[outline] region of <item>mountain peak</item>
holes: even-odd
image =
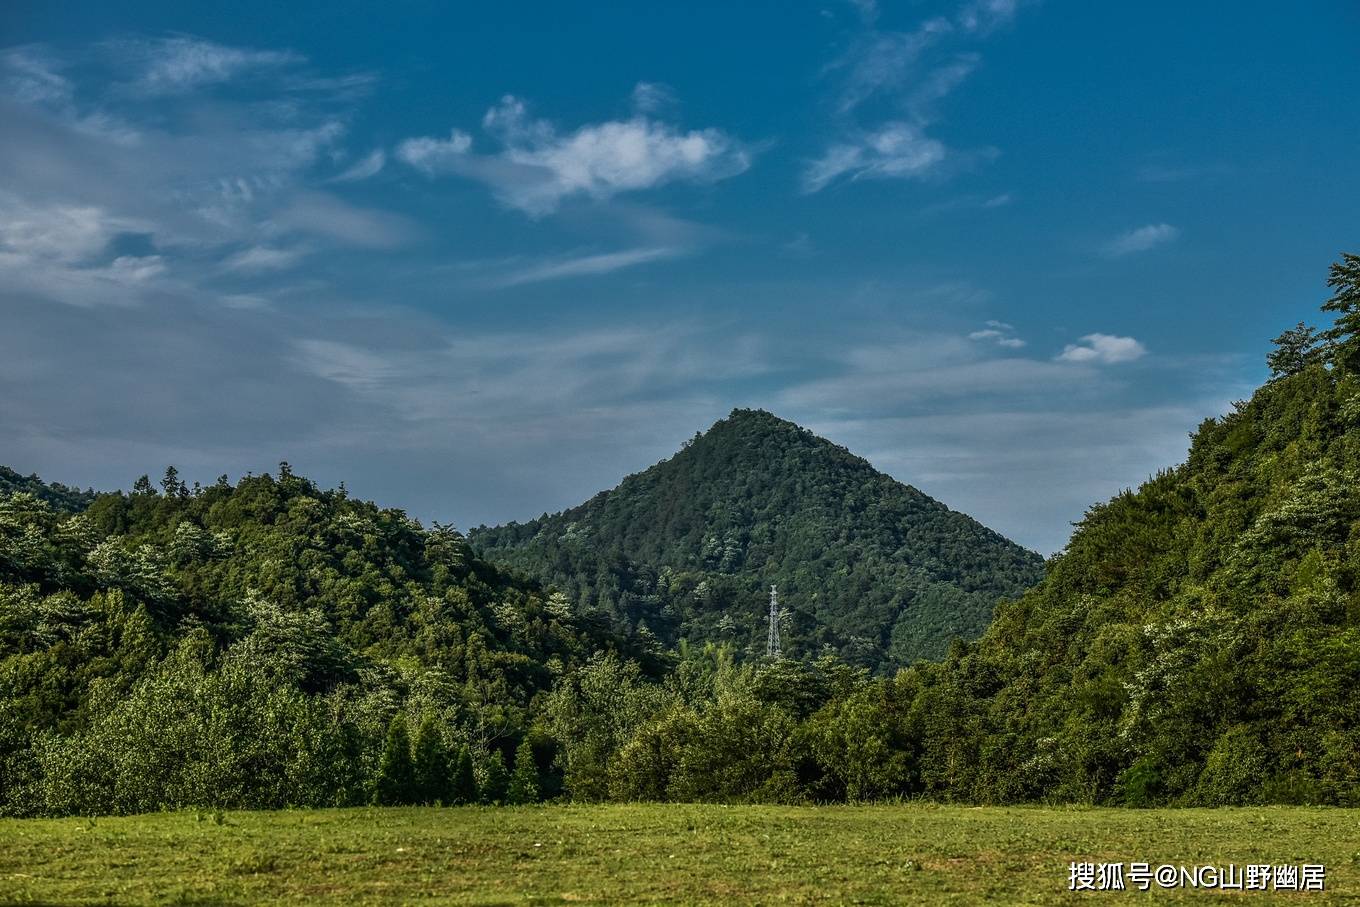
[[[686,444],[678,453],[574,508],[524,524],[474,530],[469,539],[490,558],[527,570],[574,598],[581,608],[606,612],[631,629],[643,624],[665,641],[723,641],[759,649],[765,589],[777,582],[790,609],[790,642],[812,655],[828,644],[859,663],[884,668],[943,652],[953,637],[974,637],[984,629],[997,598],[1017,594],[1040,578],[1043,560],[971,519],[880,472],[850,451],[764,409],[737,409]]]

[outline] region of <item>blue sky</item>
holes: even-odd
[[[1187,432],[1262,381],[1268,339],[1300,319],[1315,320],[1328,262],[1357,247],[1360,10],[1353,3],[1271,4],[1105,4],[987,0],[859,3],[483,4],[6,4],[0,32],[0,461],[65,482],[116,488],[172,462],[191,480],[269,470],[282,458],[322,482],[463,528],[571,506],[667,454],[735,406],[762,406],[845,445],[883,469],[1045,554],[1061,547],[1085,507],[1184,457]]]

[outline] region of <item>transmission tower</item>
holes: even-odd
[[[779,611],[777,599],[777,586],[771,585],[768,620],[767,657],[776,658],[781,657],[781,644],[779,626]]]

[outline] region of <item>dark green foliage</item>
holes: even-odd
[[[477,780],[481,803],[498,805],[506,802],[509,782],[509,776],[503,755],[499,750],[491,750],[480,763],[481,777]]]
[[[1275,345],[1275,349],[1267,355],[1267,363],[1274,377],[1286,377],[1301,372],[1310,365],[1320,360],[1321,352],[1319,345],[1321,338],[1316,329],[1301,321],[1296,327],[1283,332],[1272,341]]]
[[[447,802],[451,805],[469,804],[479,802],[479,794],[475,774],[473,757],[470,748],[466,745],[459,745],[450,783],[450,798]]]
[[[506,799],[509,804],[518,805],[532,803],[538,800],[540,787],[539,782],[539,771],[530,739],[526,736],[516,750],[514,766],[508,785]]]
[[[96,495],[91,489],[83,491],[57,483],[45,483],[36,475],[24,476],[7,466],[0,466],[0,497],[22,492],[29,493],[49,504],[54,510],[65,513],[77,513],[85,509],[94,499]]]
[[[1353,372],[1360,371],[1360,255],[1343,253],[1340,261],[1331,265],[1327,284],[1335,291],[1331,297],[1322,307],[1324,311],[1336,314],[1335,323],[1323,335],[1331,344],[1331,358],[1336,364]]]
[[[414,802],[429,805],[437,804],[452,805],[455,801],[454,782],[455,768],[452,755],[435,720],[427,716],[420,724],[413,746],[413,762]]]
[[[399,713],[390,722],[374,785],[373,802],[378,805],[404,805],[422,801],[421,792],[417,786],[415,768],[413,764],[410,741],[405,716]]]
[[[476,797],[476,791],[440,747],[487,733],[520,736],[532,724],[534,698],[597,651],[613,651],[657,669],[659,656],[574,618],[535,589],[474,558],[459,533],[441,525],[427,531],[401,513],[320,489],[295,474],[253,477],[188,493],[169,470],[161,494],[143,481],[139,493],[100,495],[77,513],[53,505],[40,487],[0,494],[0,814],[130,812],[190,806],[271,808],[354,804],[370,799],[383,772],[383,799],[405,802]],[[408,782],[388,732],[397,713],[420,716],[414,756],[424,772]]]
[[[671,457],[578,507],[527,523],[473,530],[469,538],[488,558],[521,568],[563,591],[579,611],[606,615],[625,631],[644,626],[665,646],[681,641],[728,643],[751,652],[764,652],[766,602],[771,582],[778,585],[789,616],[783,630],[787,650],[815,657],[828,644],[852,662],[880,670],[944,652],[951,638],[975,638],[988,623],[997,598],[1019,594],[1042,576],[1041,559],[955,511],[873,469],[869,463],[793,424],[762,411],[737,410]]]

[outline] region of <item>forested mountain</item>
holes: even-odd
[[[739,409],[687,444],[680,452],[572,509],[526,523],[472,530],[468,539],[487,559],[516,567],[565,593],[582,611],[608,614],[622,630],[654,634],[666,647],[682,640],[720,642],[754,654],[764,652],[768,587],[777,583],[786,612],[783,630],[785,648],[797,657],[815,656],[830,649],[852,663],[880,670],[943,654],[952,638],[974,639],[988,623],[997,599],[1018,594],[1042,577],[1042,559],[909,486],[901,484],[848,451],[766,411]]]
[[[1224,418],[1208,419],[1195,432],[1187,461],[1089,511],[1038,587],[998,607],[993,624],[978,641],[954,644],[945,660],[916,664],[888,679],[862,683],[821,663],[811,674],[773,664],[701,696],[641,684],[632,707],[613,702],[579,710],[600,725],[607,716],[632,716],[613,751],[577,753],[566,734],[567,789],[597,791],[606,777],[610,796],[690,799],[868,798],[901,795],[973,802],[1052,801],[1140,806],[1293,803],[1360,804],[1360,458],[1360,257],[1349,255],[1331,269],[1333,327],[1320,333],[1304,325],[1282,333],[1268,359],[1274,377]],[[588,705],[599,682],[580,685],[574,701]],[[675,676],[695,670],[686,659]]]
[[[278,478],[265,475],[191,491],[169,469],[159,491],[141,479],[134,494],[99,494],[77,515],[60,506],[69,491],[27,479],[19,492],[0,492],[0,814],[125,812],[187,805],[278,806],[365,803],[508,798],[507,756],[528,746],[533,702],[562,676],[599,651],[614,651],[659,672],[658,655],[617,640],[607,627],[577,619],[562,598],[549,598],[473,557],[461,535],[443,526],[426,530],[402,514],[316,487],[282,466]],[[524,776],[519,790],[554,791],[531,754],[515,761]],[[539,740],[542,768],[552,762],[552,742]]]

